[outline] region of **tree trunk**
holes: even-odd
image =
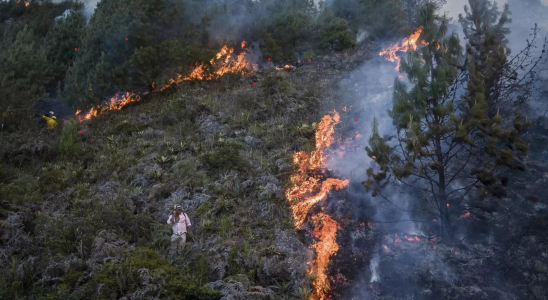
[[[443,238],[450,238],[451,235],[450,230],[450,221],[447,205],[446,185],[445,170],[443,162],[443,155],[441,143],[441,137],[437,137],[435,141],[436,145],[436,153],[438,165],[438,207],[440,215],[441,232]]]

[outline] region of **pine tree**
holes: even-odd
[[[507,61],[507,56],[510,52],[506,35],[510,33],[510,29],[506,26],[511,22],[509,6],[505,4],[503,10],[499,11],[497,4],[487,0],[469,0],[470,7],[465,6],[465,15],[459,15],[459,20],[462,25],[465,37],[468,41],[467,48],[467,54],[470,58],[469,65],[474,67],[477,75],[484,84],[484,91],[486,100],[489,105],[488,116],[493,117],[501,108],[501,103],[502,82]]]
[[[84,15],[78,11],[73,11],[65,18],[61,19],[54,24],[52,28],[46,35],[44,43],[44,50],[51,65],[54,73],[54,82],[57,83],[58,81],[63,79],[69,66],[74,60],[76,56],[76,51],[73,49],[80,47],[82,37],[84,34],[86,21]]]
[[[410,53],[402,62],[401,70],[406,73],[412,86],[410,90],[400,79],[395,80],[393,100],[393,108],[390,112],[397,134],[394,142],[386,138],[380,138],[375,120],[369,148],[366,149],[369,155],[377,157],[382,171],[379,175],[368,170],[369,179],[361,183],[369,190],[384,197],[381,190],[393,179],[406,186],[418,189],[426,196],[427,209],[440,221],[440,235],[451,238],[451,223],[462,208],[464,197],[479,184],[483,184],[482,192],[501,197],[505,193],[496,178],[499,167],[523,168],[517,159],[528,151],[527,147],[518,137],[521,130],[527,126],[518,116],[515,120],[515,128],[503,128],[500,115],[490,118],[488,114],[489,104],[485,96],[485,85],[479,83],[480,74],[474,69],[473,60],[470,69],[471,80],[467,87],[461,84],[466,73],[465,61],[458,37],[454,34],[447,36],[447,18],[436,15],[436,6],[427,2],[419,12],[417,22],[423,29],[419,42],[422,46],[418,51]]]
[[[320,43],[322,48],[327,48],[331,50],[335,50],[340,51],[351,47],[356,46],[356,39],[354,35],[350,32],[347,20],[337,17],[334,14],[331,10],[325,9],[320,19],[321,25],[320,23],[322,37]]]
[[[2,108],[9,106],[16,109],[28,109],[34,106],[36,101],[47,96],[45,92],[45,85],[51,81],[51,71],[48,64],[45,53],[41,48],[36,46],[36,41],[32,31],[26,25],[23,30],[18,33],[14,42],[8,47],[8,51],[2,57],[2,61],[0,61],[1,90],[3,95],[0,95]]]

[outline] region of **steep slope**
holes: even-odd
[[[305,66],[297,71],[268,71],[252,77],[227,76],[216,82],[188,82],[118,111],[113,111],[82,123],[66,120],[59,131],[46,131],[38,121],[29,124],[29,130],[2,134],[0,190],[2,201],[2,232],[0,298],[34,297],[111,299],[145,297],[179,299],[227,299],[308,298],[310,291],[306,277],[307,263],[312,253],[298,240],[292,225],[291,214],[284,198],[284,189],[292,169],[291,156],[294,151],[312,149],[314,141],[314,127],[310,124],[319,120],[319,96],[341,73],[328,62]],[[185,254],[170,265],[166,259],[171,229],[165,222],[175,203],[182,204],[193,223],[195,239],[186,245]]]

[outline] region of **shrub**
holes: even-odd
[[[57,144],[57,149],[63,156],[67,157],[71,157],[77,154],[80,150],[77,139],[78,129],[79,124],[75,121],[70,121],[63,124],[62,129],[62,135],[60,140]]]
[[[315,57],[315,52],[314,54],[313,50],[310,49],[308,50],[304,53],[303,58],[304,60],[311,59]]]
[[[233,220],[228,216],[224,216],[220,219],[219,226],[219,235],[224,238],[227,239],[232,237]]]
[[[240,171],[245,171],[247,164],[240,153],[240,151],[243,147],[239,142],[229,140],[221,142],[212,152],[202,155],[202,159],[207,166],[213,171],[217,171],[228,170],[232,169]]]
[[[274,73],[270,73],[261,83],[261,88],[271,95],[277,93],[285,93],[291,89],[291,84],[282,73],[276,72]]]
[[[40,177],[39,181],[39,185],[40,191],[44,193],[53,191],[58,190],[62,190],[69,186],[67,182],[66,183],[64,172],[58,169],[53,169],[46,172]]]
[[[173,299],[197,299],[210,300],[219,299],[219,293],[211,290],[206,287],[198,285],[194,276],[182,275],[180,269],[170,265],[167,261],[160,258],[157,252],[151,249],[143,248],[138,248],[119,262],[109,262],[105,264],[100,272],[95,275],[87,285],[88,291],[96,293],[98,285],[102,285],[100,290],[101,296],[108,298],[118,298],[138,289],[141,288],[141,275],[144,269],[147,269],[155,284],[161,284],[165,279],[167,282],[163,289],[163,295]],[[190,268],[182,268],[185,273],[190,272]]]

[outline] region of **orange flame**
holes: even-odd
[[[411,34],[409,38],[404,38],[401,43],[396,43],[391,45],[387,48],[379,53],[379,56],[383,56],[388,61],[393,62],[397,62],[396,70],[399,71],[401,63],[401,58],[395,52],[400,52],[417,51],[417,43],[423,29],[424,28],[420,27],[412,34]]]
[[[234,50],[225,45],[216,55],[216,57],[210,60],[210,64],[217,70],[212,73],[207,73],[203,62],[192,71],[190,75],[183,77],[179,75],[177,79],[172,82],[176,83],[180,83],[181,78],[186,81],[195,80],[211,80],[219,78],[228,73],[232,73],[246,75],[248,63],[245,58],[245,52],[240,53],[235,60],[232,57]],[[244,48],[246,42],[242,41],[242,48]]]
[[[243,75],[247,75],[247,69],[248,63],[245,58],[246,52],[241,52],[235,60],[233,57],[234,49],[226,45],[210,60],[210,64],[214,67],[215,71],[212,73],[207,72],[203,63],[195,68],[190,75],[186,76],[178,74],[176,78],[170,79],[167,84],[155,88],[155,83],[152,84],[155,92],[162,91],[170,87],[183,81],[196,80],[210,80],[217,79],[228,73],[234,73]],[[127,92],[124,94],[118,93],[112,97],[102,106],[98,106],[97,109],[92,109],[88,112],[82,115],[80,109],[74,114],[80,122],[87,120],[111,110],[120,110],[129,103],[137,102],[141,100],[141,96],[135,93]],[[241,41],[242,50],[246,45],[246,41]],[[149,94],[148,92],[141,94],[143,95]]]
[[[290,179],[291,185],[286,191],[286,199],[290,202],[295,228],[300,228],[312,206],[326,198],[328,193],[334,189],[341,189],[348,185],[350,180],[342,180],[334,178],[328,178],[324,179],[320,172],[327,159],[323,151],[334,143],[334,128],[340,121],[340,116],[335,110],[332,115],[325,115],[317,126],[315,136],[315,150],[309,154],[305,152],[296,152],[293,156],[293,164],[297,167],[296,172]],[[316,250],[316,258],[309,273],[317,275],[312,286],[316,289],[310,299],[319,300],[328,299],[329,281],[326,273],[330,256],[336,253],[339,248],[336,242],[336,232],[340,228],[339,224],[328,215],[321,213],[311,217],[315,225],[314,236],[319,240],[310,246]]]
[[[326,273],[330,256],[338,252],[339,246],[336,242],[336,232],[340,228],[339,224],[328,215],[320,213],[312,217],[312,220],[317,224],[315,228],[315,237],[320,240],[312,246],[316,251],[317,255],[313,265],[313,269],[308,274],[316,274],[316,278],[313,283],[313,287],[315,288],[315,292],[311,297],[311,299],[326,299],[326,293],[329,289],[329,284],[328,277]]]
[[[466,213],[460,216],[460,218],[465,218],[470,216],[470,212],[466,212]]]
[[[409,241],[413,242],[417,241],[415,242],[419,242],[421,241],[418,237],[414,236],[416,237],[411,237],[405,236],[405,238]]]

